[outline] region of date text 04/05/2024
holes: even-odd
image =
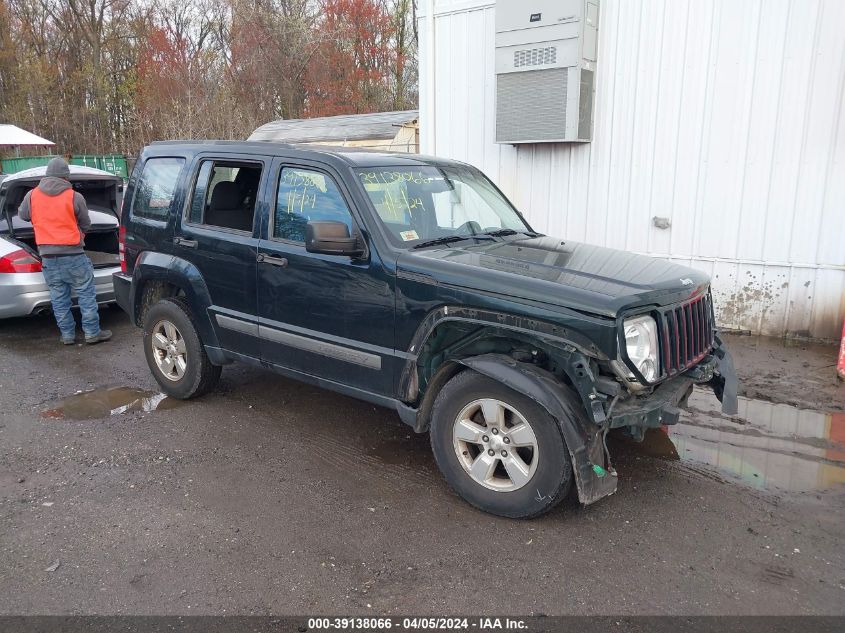
[[[515,618],[487,617],[465,618],[431,617],[407,617],[403,618],[379,617],[336,617],[332,618],[309,618],[307,625],[307,630],[389,630],[393,629],[406,630],[423,630],[432,631],[465,630],[489,631],[500,630],[528,630],[527,623],[523,620]]]

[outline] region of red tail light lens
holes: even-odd
[[[118,250],[120,266],[123,273],[127,272],[127,266],[125,252],[125,248],[126,228],[122,224],[119,228],[118,237],[119,243]]]
[[[0,257],[0,273],[25,273],[42,272],[42,266],[40,261],[28,252],[22,249],[19,249]]]

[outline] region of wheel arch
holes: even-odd
[[[578,396],[573,387],[562,382],[553,374],[539,367],[521,362],[503,354],[486,354],[479,356],[462,359],[455,362],[460,368],[475,371],[529,397],[543,407],[558,424],[572,462],[579,500],[584,504],[589,504],[616,492],[617,477],[615,471],[604,469],[605,459],[602,437],[602,427],[591,421],[586,412],[579,405]]]
[[[583,335],[536,320],[515,321],[497,313],[482,314],[477,310],[455,310],[444,308],[426,318],[409,350],[413,354],[406,363],[400,381],[400,398],[406,403],[416,405],[416,410],[407,408],[403,417],[418,433],[429,430],[434,402],[442,386],[461,371],[472,370],[487,376],[520,393],[526,394],[543,407],[558,424],[572,460],[579,500],[587,505],[616,492],[616,476],[606,459],[602,435],[606,418],[604,405],[596,390],[596,378],[591,366],[591,358],[606,358]],[[554,361],[545,363],[555,371],[539,366],[531,353],[533,345],[536,350],[548,350],[554,353]],[[527,346],[528,356],[520,360],[514,352],[513,344]],[[445,328],[447,332],[437,339],[438,328]]]
[[[199,270],[193,264],[179,257],[149,251],[145,251],[138,258],[133,273],[132,319],[135,326],[142,326],[145,313],[154,303],[163,298],[181,295],[191,311],[202,340],[206,347],[218,347],[218,340],[208,310],[211,304],[210,294]]]
[[[411,422],[417,432],[425,432],[429,427],[431,406],[439,388],[461,369],[462,360],[491,353],[511,355],[522,361],[543,364],[562,381],[573,386],[596,422],[603,422],[602,411],[593,408],[589,398],[595,387],[594,374],[590,367],[590,359],[606,360],[606,356],[583,334],[578,331],[539,320],[520,317],[492,311],[444,306],[431,312],[418,328],[408,349],[409,353],[399,378],[398,399],[411,409],[416,409],[416,415]]]

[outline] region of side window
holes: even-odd
[[[247,163],[217,160],[208,160],[201,163],[194,189],[188,216],[189,223],[200,224],[252,232],[255,207],[261,176],[261,166],[254,163]]]
[[[145,163],[139,182],[137,183],[132,208],[132,215],[157,220],[165,220],[169,215],[178,179],[185,162],[184,158],[150,158]]]
[[[353,225],[350,211],[334,180],[326,174],[313,170],[294,168],[283,168],[280,175],[273,225],[273,237],[298,242],[304,243],[307,223],[311,221],[335,221],[345,223],[352,235]]]

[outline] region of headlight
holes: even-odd
[[[654,319],[649,316],[640,316],[624,320],[624,332],[627,355],[637,369],[648,382],[654,381],[658,375],[658,346],[657,327]]]

